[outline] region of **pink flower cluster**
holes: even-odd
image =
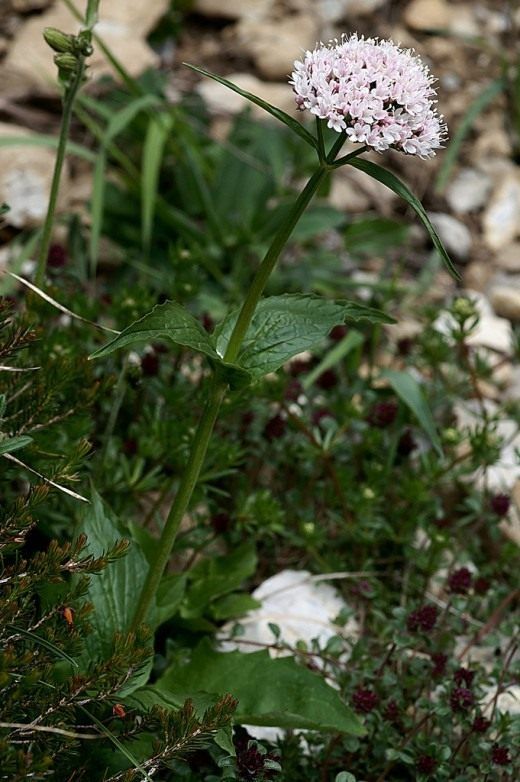
[[[363,38],[356,35],[332,41],[327,45],[320,44],[312,51],[307,51],[302,61],[296,61],[290,82],[293,86],[298,107],[304,109],[327,121],[328,126],[338,132],[346,131],[350,141],[365,144],[380,152],[392,148],[425,158],[433,156],[444,140],[446,128],[442,117],[435,108],[433,78],[428,69],[412,51],[401,49],[390,41]]]

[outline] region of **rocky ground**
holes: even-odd
[[[474,102],[485,95],[493,81],[503,75],[513,84],[516,61],[520,62],[519,36],[520,8],[514,1],[380,0],[195,0],[181,4],[187,11],[175,11],[171,17],[180,31],[178,39],[169,36],[153,49],[148,36],[170,9],[170,0],[102,0],[98,34],[133,76],[153,65],[168,71],[172,101],[184,91],[195,89],[201,94],[214,116],[214,134],[223,135],[231,115],[243,109],[243,99],[209,80],[201,81],[181,65],[186,60],[209,68],[294,114],[294,101],[287,80],[294,59],[315,42],[354,31],[371,36],[389,37],[419,51],[438,78],[439,104],[453,138]],[[422,197],[442,238],[462,269],[464,287],[480,293],[483,318],[478,341],[494,352],[501,367],[496,386],[483,390],[495,403],[500,397],[516,398],[520,392],[520,372],[509,360],[512,325],[520,323],[520,105],[497,85],[495,97],[471,121],[466,138],[444,184],[437,179],[447,152],[426,163],[396,153],[385,156],[385,161]],[[0,138],[32,132],[55,132],[60,118],[52,57],[40,34],[45,25],[71,31],[78,25],[63,0],[0,0]],[[0,201],[10,202],[10,231],[38,224],[43,217],[53,162],[53,152],[43,148],[0,146]],[[354,170],[341,170],[330,193],[332,204],[356,215],[372,209],[389,216],[403,207],[386,191]],[[63,208],[73,206],[88,197],[89,173],[80,167],[68,171],[62,202]],[[92,78],[112,71],[98,46],[91,65]],[[440,272],[438,289],[445,298],[455,284]],[[425,247],[426,237],[417,228],[417,248]]]

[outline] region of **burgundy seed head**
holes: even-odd
[[[448,577],[448,587],[451,592],[457,594],[466,594],[472,586],[472,575],[470,569],[463,567],[456,570]]]
[[[505,494],[497,494],[492,497],[490,501],[490,505],[492,510],[497,516],[501,517],[505,516],[508,512],[510,507],[511,502],[509,496]]]
[[[435,526],[439,529],[445,529],[450,527],[452,522],[450,518],[445,516],[446,517],[438,518],[440,519],[435,519],[434,522]]]
[[[508,748],[500,745],[495,744],[492,748],[491,755],[491,759],[494,764],[502,766],[508,765],[511,761]]]
[[[417,759],[416,767],[419,773],[427,775],[431,775],[436,770],[437,766],[437,762],[434,758],[429,755],[422,755]]]
[[[398,442],[397,449],[398,454],[403,457],[409,456],[417,447],[417,444],[414,439],[411,431],[408,429],[403,432]]]
[[[414,632],[418,631],[429,632],[434,628],[437,620],[438,610],[436,606],[428,604],[426,604],[411,612],[407,619],[407,627],[409,631]]]
[[[56,244],[52,244],[49,249],[47,260],[47,265],[52,268],[61,268],[65,266],[67,261],[67,255],[66,251],[62,245]]]
[[[348,329],[346,325],[338,325],[333,327],[329,334],[329,338],[333,341],[337,342],[342,340],[346,335],[348,333]]]
[[[398,405],[396,401],[392,400],[388,400],[375,403],[372,407],[367,417],[368,423],[377,428],[385,428],[391,425],[394,421],[397,415],[398,409]]]
[[[214,328],[215,324],[213,319],[208,313],[204,313],[202,317],[202,324],[205,330],[209,332],[212,332]]]
[[[414,343],[413,339],[409,337],[403,337],[397,341],[397,351],[400,356],[407,356],[411,353]]]
[[[303,390],[301,383],[296,379],[292,379],[286,387],[284,394],[284,399],[288,401],[296,401],[302,392]]]
[[[442,676],[445,672],[445,670],[448,659],[447,655],[440,653],[434,653],[430,656],[433,663],[433,668],[432,673],[434,677]]]
[[[491,585],[490,581],[484,577],[478,577],[475,581],[473,585],[475,593],[482,596],[487,593]]]
[[[326,408],[320,408],[314,411],[311,418],[313,425],[318,426],[324,418],[332,418],[334,417],[331,411]]]
[[[281,415],[277,414],[270,419],[266,424],[263,431],[263,435],[269,442],[281,438],[285,434],[287,427],[287,422]]]
[[[213,529],[217,534],[221,534],[225,532],[229,529],[230,523],[230,518],[228,513],[221,511],[211,516],[210,522]]]
[[[352,697],[352,701],[356,712],[367,714],[371,712],[378,705],[379,699],[376,693],[369,689],[360,687],[355,690],[355,691]]]
[[[492,723],[487,719],[481,715],[478,715],[474,720],[472,724],[472,730],[476,733],[486,733]]]
[[[460,712],[468,711],[474,705],[474,696],[471,690],[463,687],[455,687],[450,696],[450,704],[453,711]]]
[[[390,700],[387,704],[384,710],[383,716],[386,721],[393,723],[398,723],[400,720],[400,710],[398,705],[395,700]]]
[[[334,388],[338,384],[339,380],[338,376],[333,369],[326,370],[317,378],[316,383],[318,387],[324,390],[328,390]]]
[[[455,682],[459,686],[471,687],[476,672],[461,667],[455,671],[453,677]]]
[[[127,456],[131,456],[137,454],[137,441],[133,438],[127,438],[123,443],[123,451]]]
[[[300,359],[297,359],[289,363],[288,370],[289,374],[293,377],[296,377],[302,374],[309,372],[312,366],[312,361],[308,361]]]
[[[149,377],[156,376],[159,370],[159,359],[158,355],[154,352],[151,351],[144,354],[141,359],[141,369],[144,375]]]

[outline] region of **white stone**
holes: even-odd
[[[489,204],[483,216],[483,225],[484,239],[488,247],[493,250],[498,250],[510,244],[520,232],[520,177],[512,173],[505,176],[500,182],[493,193]]]
[[[251,17],[258,18],[266,15],[270,12],[274,5],[274,0],[195,0],[192,10],[204,16],[231,19],[240,19],[246,17]]]
[[[508,714],[514,717],[520,715],[520,686],[513,684],[503,691],[500,691],[497,697],[497,687],[485,687],[486,693],[479,703],[485,716],[489,716],[494,710],[496,700],[496,707],[497,711],[503,714]]]
[[[494,351],[500,353],[509,353],[512,345],[512,329],[510,321],[504,318],[496,316],[490,303],[485,295],[475,290],[465,290],[464,294],[474,303],[480,320],[466,340],[469,345]],[[440,314],[435,323],[435,328],[443,334],[448,334],[456,324],[452,315],[445,311]]]
[[[296,14],[278,19],[270,18],[259,21],[244,19],[237,23],[235,30],[236,39],[242,53],[252,58],[261,76],[271,80],[287,79],[292,71],[295,60],[301,58],[305,50],[313,48],[319,36],[319,26],[317,17],[312,14]]]
[[[10,206],[10,210],[5,216],[4,221],[17,228],[37,226],[42,222],[46,214],[55,160],[55,151],[39,146],[23,145],[0,147],[0,203],[5,202]],[[32,134],[25,128],[0,122],[0,137],[4,136],[30,138]],[[60,193],[59,207],[63,206],[64,199],[63,194],[67,187],[68,180],[67,167],[65,164],[62,179],[62,187]]]
[[[520,242],[517,241],[503,248],[495,257],[495,264],[502,270],[512,273],[520,273]]]
[[[455,212],[461,214],[479,210],[485,203],[491,189],[492,184],[490,179],[484,172],[471,168],[466,168],[461,170],[455,179],[451,182],[446,191],[446,199],[451,209]]]
[[[497,285],[490,290],[490,299],[494,309],[497,314],[514,322],[520,322],[520,288],[503,285]]]
[[[448,252],[459,259],[464,260],[468,258],[472,245],[472,239],[470,231],[464,223],[450,215],[443,213],[438,213],[430,212],[429,216],[432,222]]]
[[[209,110],[215,114],[237,114],[248,106],[252,108],[253,114],[256,118],[268,120],[273,118],[267,112],[251,103],[246,99],[223,85],[208,79],[203,79],[197,86],[197,92],[201,95]],[[243,73],[234,73],[226,76],[227,79],[242,89],[251,93],[267,101],[273,105],[296,116],[297,111],[291,88],[288,84],[276,84],[262,81],[251,74]]]
[[[0,79],[9,85],[13,92],[20,92],[36,89],[48,93],[58,92],[56,67],[53,61],[53,52],[43,39],[42,33],[43,27],[55,27],[66,32],[77,33],[81,25],[64,4],[57,3],[46,12],[28,19],[20,28],[13,40],[0,69]],[[132,76],[138,76],[144,69],[158,65],[158,57],[146,42],[146,36],[169,7],[169,0],[112,0],[100,4],[100,17],[96,30],[111,51]],[[93,77],[109,74],[116,75],[98,46],[94,45],[94,53],[89,59],[89,75]],[[84,13],[86,6],[86,0],[76,3],[79,12]]]
[[[357,186],[354,181],[346,176],[338,176],[343,169],[340,169],[333,178],[328,199],[330,204],[337,209],[349,213],[362,213],[367,211],[370,206],[370,200],[366,194],[361,190]]]

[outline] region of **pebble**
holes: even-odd
[[[230,19],[240,19],[246,17],[250,17],[259,18],[268,14],[272,9],[274,5],[274,0],[224,0],[195,0],[193,7],[193,11],[203,16]]]
[[[446,199],[451,209],[458,214],[463,214],[479,210],[485,203],[491,189],[492,184],[490,178],[484,172],[471,168],[466,168],[461,170],[454,180],[451,182],[446,191]]]
[[[448,28],[450,20],[450,6],[443,0],[413,0],[406,8],[404,12],[404,21],[410,29],[422,31]]]
[[[435,213],[431,212],[429,215],[430,219],[438,233],[448,252],[460,260],[466,260],[470,253],[472,245],[472,239],[471,234],[466,225],[459,220],[445,213]]]
[[[511,273],[520,273],[520,243],[518,241],[508,245],[498,252],[495,257],[495,262],[499,269]]]
[[[246,99],[223,85],[204,78],[197,86],[197,91],[202,97],[210,111],[214,114],[236,114],[251,105],[253,114],[257,118],[270,119],[270,115],[262,109],[252,104]],[[226,76],[227,79],[246,91],[250,92],[266,101],[287,112],[295,115],[297,110],[292,91],[288,84],[277,84],[263,81],[251,74],[245,73],[234,73]]]
[[[520,322],[520,288],[508,287],[504,285],[500,285],[491,289],[490,294],[490,300],[496,314],[515,322]]]
[[[484,239],[488,247],[493,250],[499,250],[510,244],[520,232],[520,176],[513,174],[508,174],[498,185],[492,195],[491,199],[483,217],[483,227]]]
[[[291,16],[279,19],[267,18],[259,21],[245,18],[238,22],[234,31],[237,42],[241,51],[244,55],[252,58],[258,71],[261,76],[270,80],[286,80],[293,69],[294,61],[300,58],[304,50],[313,48],[319,37],[320,32],[317,18],[312,14],[295,14]]]

